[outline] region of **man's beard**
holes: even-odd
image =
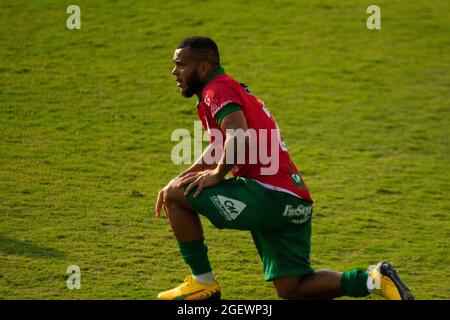
[[[186,86],[186,91],[182,91],[183,96],[188,98],[199,92],[203,89],[204,85],[204,84],[200,79],[197,72],[193,72],[193,73],[187,80],[185,84]]]

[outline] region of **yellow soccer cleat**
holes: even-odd
[[[158,299],[165,300],[219,300],[221,295],[220,288],[218,282],[214,281],[210,283],[201,283],[197,282],[193,276],[187,276],[182,284],[177,287],[167,291],[161,292],[158,295]]]
[[[393,266],[390,262],[383,261],[374,266],[369,266],[368,271],[369,275],[372,277],[373,283],[367,285],[371,288],[371,292],[376,294],[382,296],[388,300],[415,300],[410,290],[403,282],[400,278],[397,272]]]

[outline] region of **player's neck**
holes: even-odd
[[[202,92],[204,87],[202,87],[202,89],[194,95],[198,96],[197,97],[199,102],[200,100],[201,102],[202,96]]]
[[[214,66],[211,70],[206,76],[206,79],[203,86],[202,87],[196,94],[196,95],[198,98],[200,102],[202,97],[202,92],[204,88],[207,84],[209,82],[213,79],[210,79],[209,79],[210,77],[212,75],[218,71],[221,67],[219,64],[218,66]],[[208,82],[208,78],[209,80]]]

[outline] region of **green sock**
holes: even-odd
[[[193,275],[198,275],[213,271],[212,270],[209,260],[207,255],[208,249],[204,242],[204,237],[190,242],[178,243],[181,255],[184,261],[188,264],[191,269]]]
[[[354,269],[343,272],[341,280],[341,286],[343,295],[353,297],[364,297],[370,294],[369,293],[367,286],[368,272],[359,270]]]

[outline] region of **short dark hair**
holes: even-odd
[[[211,38],[203,36],[193,36],[184,39],[177,45],[177,49],[182,49],[180,48],[188,47],[192,50],[199,54],[201,57],[210,62],[214,65],[220,66],[220,58],[219,51],[217,45]]]

